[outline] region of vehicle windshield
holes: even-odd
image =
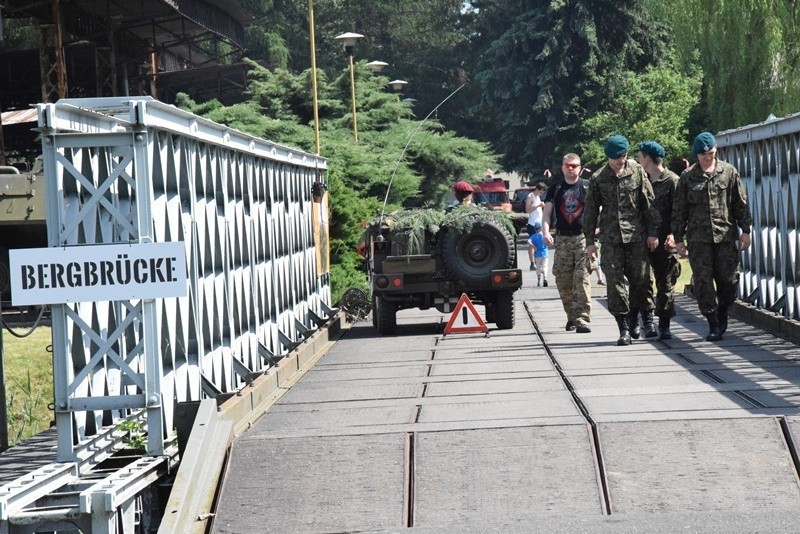
[[[475,195],[475,199],[477,203],[493,204],[501,204],[509,202],[509,198],[507,192],[490,192],[476,191]]]

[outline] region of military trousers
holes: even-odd
[[[589,323],[591,310],[591,284],[588,260],[585,253],[586,243],[584,235],[571,236],[555,235],[555,252],[553,264],[553,272],[560,298],[568,319],[577,325]]]
[[[674,295],[674,289],[681,272],[681,265],[677,253],[673,250],[666,250],[660,242],[658,249],[649,253],[652,274],[655,280],[655,316],[666,318],[671,318],[675,316]]]
[[[739,252],[734,241],[726,241],[721,243],[689,242],[687,246],[689,250],[689,260],[692,270],[694,295],[697,300],[700,311],[704,315],[715,313],[719,306],[730,307],[735,301],[739,278]]]
[[[615,316],[629,313],[631,309],[652,310],[654,306],[652,299],[652,289],[650,277],[650,266],[647,247],[644,241],[628,243],[603,243],[603,271],[606,276],[607,286],[608,308],[610,313]]]

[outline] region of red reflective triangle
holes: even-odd
[[[476,310],[473,304],[466,294],[462,294],[444,330],[444,334],[457,333],[464,333],[487,332],[488,328]]]

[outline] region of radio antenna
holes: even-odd
[[[389,181],[384,201],[381,210],[378,227],[380,228],[382,224],[389,195],[393,180],[406,151],[414,137],[427,120],[448,100],[464,87],[467,84],[462,84],[445,98],[435,107],[427,115],[417,126],[410,136],[397,161]]]

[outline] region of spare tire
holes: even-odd
[[[446,273],[449,278],[461,280],[469,284],[484,284],[488,282],[488,277],[492,270],[512,268],[516,262],[514,239],[509,230],[501,222],[491,219],[474,219],[467,230],[458,230],[452,227],[445,227],[440,250],[443,265]]]

